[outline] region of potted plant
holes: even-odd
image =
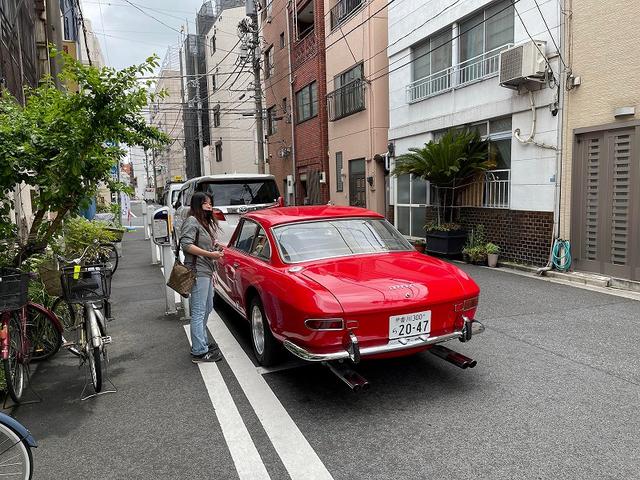
[[[426,243],[424,239],[416,239],[411,242],[417,252],[421,253],[425,253]]]
[[[495,167],[495,163],[488,159],[488,141],[482,140],[477,132],[468,130],[450,130],[437,142],[431,141],[422,148],[411,148],[408,153],[399,156],[396,160],[396,165],[393,175],[411,174],[429,181],[432,188],[437,217],[435,226],[427,228],[427,252],[451,255],[461,253],[464,243],[465,231],[454,223],[454,216],[457,192],[468,184],[478,173]]]
[[[488,264],[489,267],[496,267],[497,265],[499,255],[500,251],[500,246],[490,242],[485,245],[485,249],[487,254]]]
[[[467,259],[468,262],[477,265],[485,265],[487,262],[487,254],[486,250],[484,246],[476,246],[472,247],[466,247],[463,249],[463,253]]]

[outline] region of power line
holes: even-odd
[[[171,26],[154,16],[144,10],[129,0],[123,0],[145,15],[168,28],[182,35],[182,31],[178,30]]]
[[[104,33],[104,20],[103,16],[101,0],[97,0],[98,6],[99,6],[100,18],[102,29]],[[106,40],[105,41],[105,54],[106,54],[109,65],[111,64],[109,53],[109,49]]]
[[[566,70],[567,66],[567,65],[564,60],[561,53],[560,49],[557,44],[543,14],[537,0],[534,0],[536,6],[538,10],[546,28],[555,47],[561,61]]]

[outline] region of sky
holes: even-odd
[[[84,17],[91,20],[94,32],[98,35],[106,64],[119,69],[134,64],[141,63],[155,52],[162,61],[169,45],[179,45],[180,29],[188,23],[189,33],[195,33],[195,16],[204,0],[131,0],[131,2],[146,13],[141,12],[125,0],[81,0]]]

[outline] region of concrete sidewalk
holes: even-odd
[[[113,280],[112,293],[114,321],[107,326],[114,342],[109,347],[110,366],[109,373],[119,392],[81,401],[80,397],[85,381],[85,367],[78,369],[78,360],[63,349],[53,359],[40,365],[32,379],[33,388],[42,398],[42,402],[18,407],[13,414],[34,434],[39,446],[35,451],[35,479],[159,479],[238,478],[197,366],[191,363],[188,346],[182,323],[175,317],[164,317],[164,283],[160,269],[151,265],[149,242],[145,241],[142,230],[126,234],[120,266]]]

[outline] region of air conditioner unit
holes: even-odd
[[[546,66],[547,62],[544,54],[546,46],[546,42],[542,41],[529,41],[529,42],[512,47],[505,50],[500,53],[499,80],[500,85],[507,88],[516,89],[523,85],[533,82],[543,83],[546,79]]]

